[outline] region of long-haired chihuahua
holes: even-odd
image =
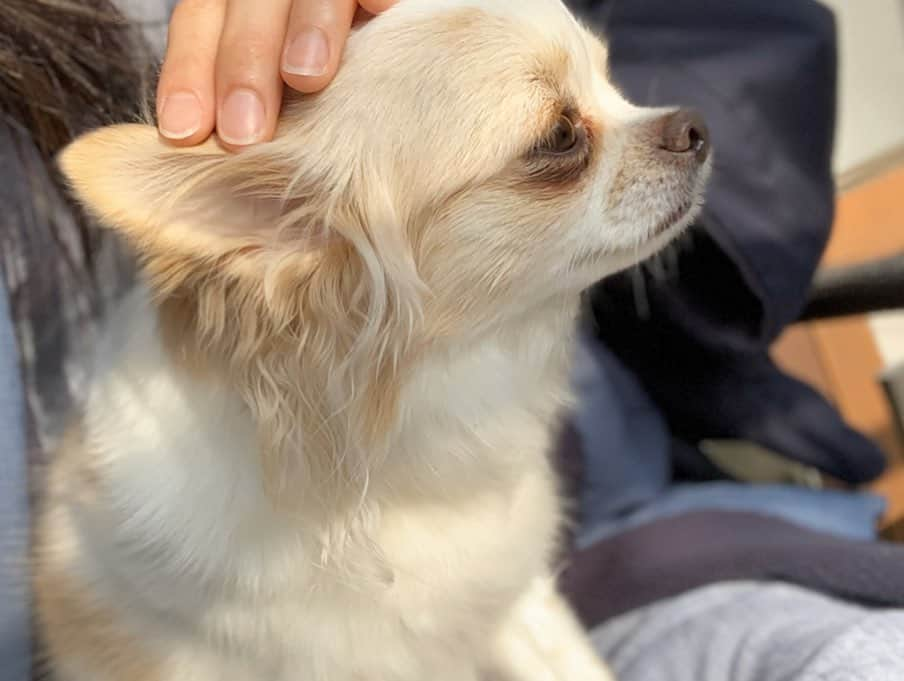
[[[61,167],[83,205],[130,242],[143,262],[143,282],[121,307],[96,353],[93,384],[49,472],[36,538],[34,576],[38,620],[52,671],[60,681],[599,681],[612,678],[553,585],[561,500],[548,456],[558,417],[568,405],[570,341],[581,289],[650,255],[686,227],[697,211],[709,167],[707,132],[699,116],[681,109],[638,109],[608,81],[606,47],[577,22],[559,0],[405,0],[353,32],[338,77],[324,93],[288,99],[275,141],[232,155],[211,140],[197,148],[172,149],[149,124],[107,127],[78,139],[61,154]]]

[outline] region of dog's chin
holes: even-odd
[[[595,252],[585,254],[574,261],[574,271],[580,280],[579,286],[583,288],[631,267],[653,256],[686,231],[698,216],[702,207],[702,197],[698,195],[670,211],[661,219],[653,222],[653,227],[648,228],[648,237],[632,248],[622,248],[615,250],[603,248]]]
[[[635,264],[651,257],[664,248],[670,243],[684,233],[693,223],[698,216],[702,208],[702,202],[698,197],[670,213],[662,222],[658,223],[647,243],[635,252]]]
[[[708,163],[697,174],[693,184],[693,190],[690,196],[683,199],[663,217],[657,222],[651,233],[651,241],[658,241],[659,237],[665,236],[666,243],[680,234],[698,217],[703,205],[703,194],[710,172],[710,167]]]
[[[687,201],[677,207],[667,214],[664,218],[657,222],[652,232],[652,236],[651,240],[655,240],[659,237],[665,235],[667,239],[673,238],[690,224],[696,215],[695,204],[691,201]]]
[[[694,221],[698,216],[702,208],[702,200],[699,196],[680,205],[659,222],[652,231],[649,241],[649,252],[643,256],[648,257],[682,234]]]
[[[700,214],[703,204],[703,190],[708,174],[708,167],[698,176],[696,190],[691,197],[685,199],[658,221],[650,232],[650,237],[647,242],[634,252],[638,262],[652,256],[687,230]]]

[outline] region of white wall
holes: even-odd
[[[866,179],[888,167],[904,162],[904,0],[822,0],[835,11],[838,25],[840,57],[839,121],[834,162],[836,176],[841,187]],[[885,367],[904,365],[904,312],[897,311],[870,316],[870,324]]]
[[[904,160],[904,2],[900,0],[822,0],[836,12],[838,25],[840,58],[839,124],[835,160],[835,171],[842,186],[879,170],[889,161]]]

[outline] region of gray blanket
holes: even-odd
[[[792,586],[776,583],[731,582],[705,587],[615,618],[593,632],[594,643],[614,668],[619,681],[901,681],[904,677],[904,612],[864,609]]]

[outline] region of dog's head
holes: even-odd
[[[690,221],[698,205],[708,169],[707,132],[700,118],[686,111],[638,108],[626,102],[608,78],[606,47],[575,21],[559,0],[406,0],[354,31],[336,80],[320,95],[288,100],[275,141],[233,155],[222,151],[214,140],[193,149],[173,149],[160,141],[153,127],[136,125],[105,128],[75,141],[61,157],[61,165],[81,199],[108,224],[127,235],[143,257],[160,299],[182,301],[181,334],[191,331],[232,356],[264,352],[281,332],[294,343],[314,344],[321,359],[333,349],[347,358],[362,348],[369,371],[379,372],[385,350],[387,367],[399,365],[398,336],[438,339],[473,333],[582,289],[654,252]]]
[[[574,20],[558,0],[526,0],[516,3],[488,0],[403,0],[398,6],[356,31],[348,43],[345,62],[334,84],[321,95],[288,102],[276,141],[237,155],[224,154],[213,141],[197,149],[177,150],[160,143],[152,127],[125,126],[102,129],[75,142],[62,157],[62,167],[83,200],[109,224],[131,236],[164,289],[182,277],[236,277],[264,291],[277,270],[284,286],[320,283],[331,288],[398,287],[395,295],[414,295],[429,313],[450,305],[462,314],[490,302],[493,316],[505,315],[505,302],[518,307],[581,288],[652,253],[688,222],[698,205],[707,171],[708,147],[704,122],[688,111],[639,109],[625,101],[608,78],[606,47]],[[366,279],[339,282],[349,271],[347,259],[358,260]],[[343,270],[326,272],[338,250]],[[357,291],[367,299],[377,292]]]

